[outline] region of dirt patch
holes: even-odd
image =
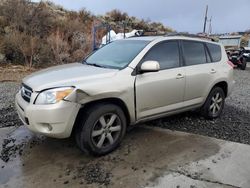
[[[26,138],[25,134],[32,134],[25,127],[21,127],[11,133],[11,137],[17,140],[4,141],[6,146],[11,148],[2,151],[9,153],[10,160],[6,163],[2,163],[4,166],[2,173],[9,171],[10,166],[14,165],[17,172],[11,172],[11,178],[7,177],[1,182],[12,187],[25,187],[29,188],[34,187],[65,187],[69,185],[72,187],[84,187],[88,188],[101,187],[122,187],[126,188],[146,186],[149,181],[155,181],[165,171],[167,167],[171,168],[177,165],[183,165],[191,161],[198,161],[219,152],[220,146],[212,140],[208,138],[205,139],[198,136],[192,136],[181,133],[172,133],[172,131],[156,130],[138,126],[129,132],[121,146],[114,152],[108,155],[101,157],[94,157],[86,155],[76,148],[75,144],[72,139],[61,140],[46,138],[37,142],[34,147],[30,148],[30,143],[37,136],[33,135]],[[15,151],[15,144],[17,148],[20,143],[23,150],[23,155],[18,155],[18,149]],[[15,152],[12,154],[11,152],[12,148]]]
[[[8,107],[0,109],[0,128],[6,127],[17,126],[21,126],[22,124],[22,123],[19,118],[14,107],[14,106],[11,105]]]
[[[29,136],[25,136],[22,140],[16,140],[16,138],[14,137],[7,136],[7,137],[3,139],[2,147],[0,154],[0,159],[6,163],[10,160],[22,156],[24,152],[24,150],[31,149],[35,146],[40,144],[41,142],[42,144],[43,137],[39,138],[40,137],[34,137],[31,139],[30,140]]]
[[[83,166],[77,168],[75,177],[81,180],[80,183],[81,185],[81,182],[86,181],[87,184],[93,184],[93,183],[101,185],[105,185],[105,186],[109,185],[111,180],[111,176],[112,174],[103,168],[101,167],[105,165],[99,162],[98,163],[92,164],[83,165]]]
[[[0,159],[5,162],[8,162],[10,158],[11,155],[15,155],[17,153],[15,153],[18,149],[18,148],[15,144],[15,139],[11,138],[9,139],[5,139],[3,140],[2,149],[0,155]],[[19,150],[21,155],[22,151],[22,150]]]
[[[20,65],[8,65],[4,66],[0,66],[0,82],[7,82],[5,81],[12,82],[19,82],[26,76],[30,74],[35,71],[37,70],[35,69],[30,69]]]

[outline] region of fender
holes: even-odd
[[[131,97],[131,93],[130,91],[116,91],[102,92],[94,94],[84,91],[80,89],[76,89],[74,92],[64,99],[66,101],[73,102],[79,104],[83,106],[88,103],[98,101],[105,101],[106,98],[108,100],[113,99],[117,99],[123,102],[125,106],[126,107],[130,117],[130,123],[133,124],[136,120],[134,108],[134,97]],[[132,93],[133,96],[135,94],[133,93]]]

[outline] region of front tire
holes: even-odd
[[[221,114],[223,110],[225,101],[225,94],[222,88],[218,87],[216,87],[212,89],[206,100],[206,101],[201,110],[202,115],[207,119],[213,119],[218,118]]]
[[[117,148],[121,142],[125,134],[126,130],[126,118],[122,110],[119,106],[112,104],[103,103],[94,105],[87,109],[83,115],[83,118],[76,131],[75,135],[77,144],[82,151],[93,154],[98,156],[107,154],[111,152]]]

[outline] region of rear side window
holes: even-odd
[[[212,60],[212,62],[217,62],[221,60],[221,48],[220,46],[215,44],[208,43],[206,44],[210,53]]]
[[[188,66],[193,65],[197,65],[206,63],[207,61],[206,55],[205,48],[204,44],[200,42],[188,41],[183,41],[183,51],[186,65]]]
[[[168,42],[164,42],[157,44],[150,49],[150,50],[145,56],[143,60],[144,61],[158,61],[160,65],[161,70],[166,69],[174,68],[179,67],[179,61],[180,63],[179,54],[179,49],[178,42],[176,41],[166,41]]]

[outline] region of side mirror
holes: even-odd
[[[155,61],[146,61],[142,63],[140,69],[140,73],[151,72],[158,72],[160,70],[160,66],[159,62]]]

